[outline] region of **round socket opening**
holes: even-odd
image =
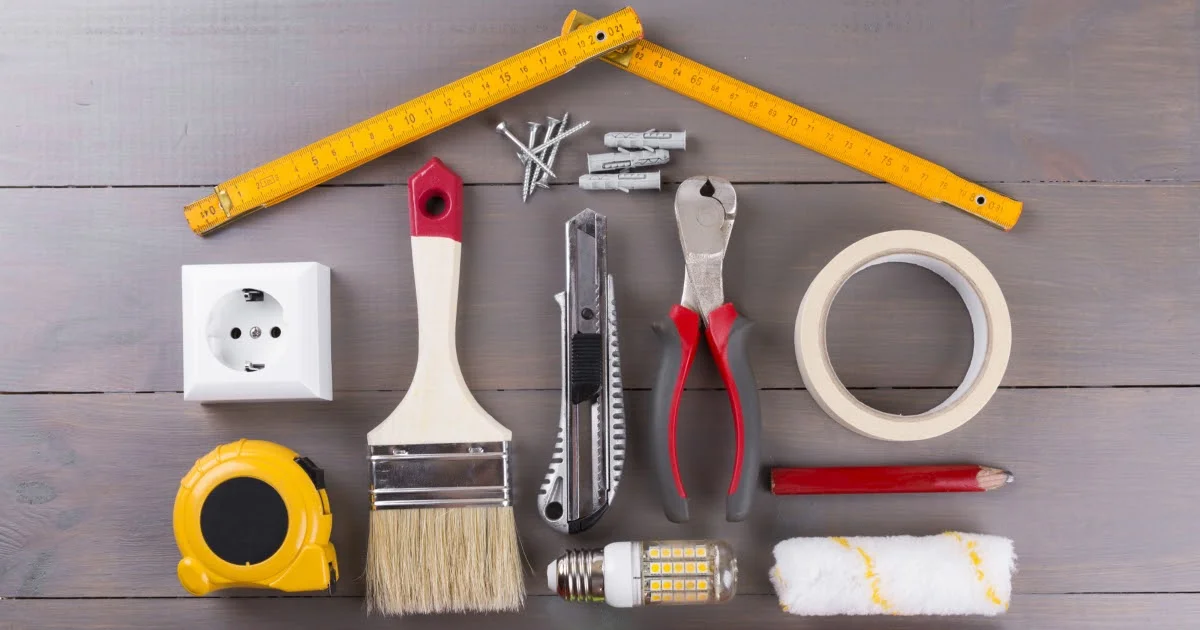
[[[207,327],[208,346],[214,357],[229,369],[241,372],[254,372],[269,369],[282,349],[282,332],[285,327],[282,305],[270,294],[254,288],[245,288],[229,292],[216,302],[209,316]]]

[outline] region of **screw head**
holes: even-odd
[[[501,121],[496,125],[495,130],[499,133],[504,133],[507,129],[507,125],[505,121]]]
[[[250,329],[249,334],[251,338],[256,339],[260,337],[262,333],[261,328],[255,326]]]

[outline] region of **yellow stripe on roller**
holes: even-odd
[[[645,40],[641,40],[607,54],[602,59],[610,64],[797,144],[931,201],[950,205],[1007,230],[1015,226],[1024,204],[956,175],[947,169],[873,137]],[[593,18],[574,10],[564,23],[563,34],[591,23]]]
[[[642,28],[639,18],[631,8],[625,8],[595,23],[591,28],[555,38],[490,66],[265,164],[216,186],[212,195],[184,207],[185,218],[195,233],[204,235],[256,210],[274,205],[394,150],[558,77],[585,61],[641,38]]]
[[[985,587],[985,591],[984,595],[990,602],[1007,610],[1009,605],[997,596],[994,585],[987,582],[986,575],[982,568],[983,560],[977,551],[978,545],[978,541],[972,540],[965,540],[962,535],[957,532],[946,532],[947,535],[953,538],[962,545],[967,554],[969,560],[974,568],[977,581],[983,583]]]
[[[894,615],[898,614],[887,600],[882,596],[881,577],[876,571],[874,559],[861,547],[853,545],[845,537],[831,537],[832,540],[847,550],[855,551],[863,560],[865,567],[865,577],[871,590],[871,601],[877,605],[883,612]]]

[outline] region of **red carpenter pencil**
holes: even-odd
[[[810,468],[771,468],[771,493],[777,495],[919,493],[958,492],[982,492],[1000,487],[1012,481],[1013,475],[1005,470],[975,465],[953,465],[949,466],[901,466]]]

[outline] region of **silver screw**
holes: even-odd
[[[561,145],[561,141],[553,145],[546,161],[548,165],[553,166],[556,156]],[[548,187],[548,174],[543,173],[538,180],[538,184]],[[559,123],[559,129],[563,128],[568,124],[569,112],[565,112],[563,118]]]
[[[260,337],[262,333],[261,329],[257,326],[254,326],[250,329],[249,334],[251,338],[256,339]]]
[[[562,132],[552,138],[548,139],[541,144],[531,150],[535,153],[539,152],[560,142],[567,137],[581,130],[590,124],[590,121],[586,121]],[[521,156],[521,161],[523,162],[528,159],[526,156]],[[552,171],[549,175],[553,178],[558,178]]]
[[[540,168],[535,168],[532,177],[532,185],[541,188],[550,188],[546,182],[548,176],[543,173]],[[556,129],[561,129],[563,121],[547,116],[548,121],[544,138],[548,138],[553,136]],[[543,151],[539,155],[549,166],[553,166],[552,160],[549,156],[556,150],[558,145],[556,143],[555,146]]]
[[[526,159],[532,160],[534,164],[541,167],[555,177],[553,173],[537,156],[534,151],[531,150],[508,130],[506,123],[502,121],[496,125],[496,131],[502,134],[515,144],[524,155]]]
[[[534,168],[533,163],[526,161],[524,168],[522,198],[523,202],[526,202],[531,193],[531,185]],[[542,124],[534,122],[529,122],[530,130],[528,145],[531,146],[535,144],[537,140],[537,133]]]

